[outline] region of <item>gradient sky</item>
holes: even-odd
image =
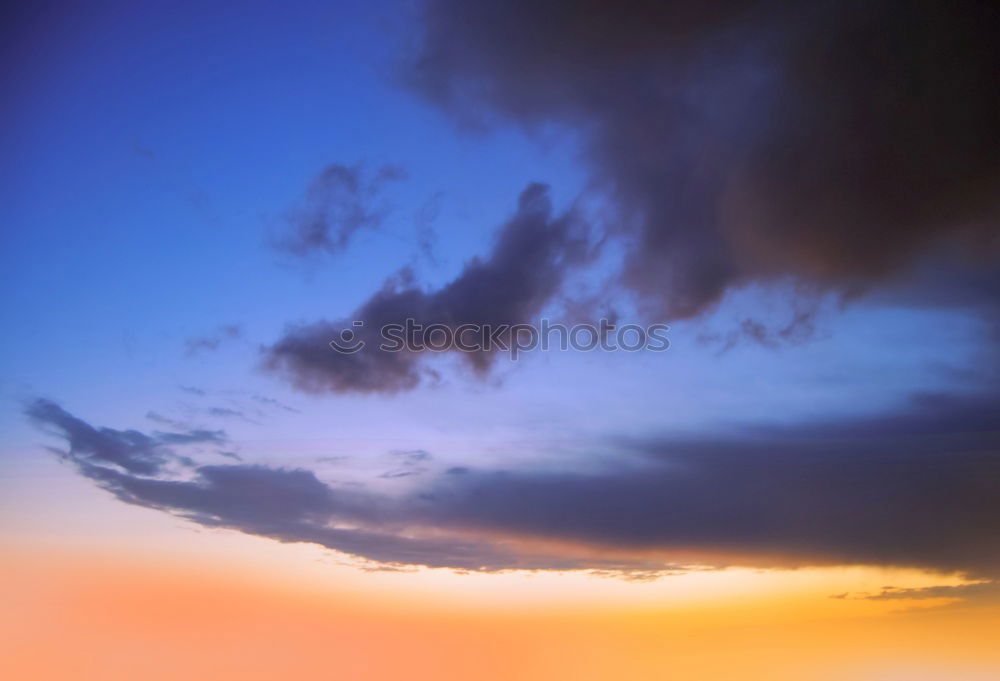
[[[5,543],[2,676],[17,679],[341,678],[364,679],[554,678],[992,679],[1000,670],[995,637],[1000,591],[1000,373],[997,359],[1000,195],[997,11],[983,3],[633,3],[382,1],[371,3],[46,3],[7,11],[3,32],[0,235],[3,343],[0,401],[0,539]],[[425,323],[615,322],[670,325],[667,352],[532,351],[513,361],[501,353],[336,354],[326,343],[357,319],[368,332],[409,316]]]

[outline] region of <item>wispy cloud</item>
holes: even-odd
[[[118,430],[110,428],[96,428],[69,413],[57,404],[46,399],[37,399],[26,407],[25,413],[32,422],[51,431],[64,439],[69,447],[66,451],[57,451],[62,456],[82,465],[91,466],[117,466],[129,474],[144,475],[154,475],[162,472],[164,466],[171,461],[189,462],[189,460],[176,454],[170,447],[176,445],[207,444],[224,444],[227,440],[225,431],[197,429],[169,432],[154,431],[148,434],[135,430]]]
[[[217,351],[224,342],[241,338],[243,334],[242,327],[236,324],[222,325],[214,331],[208,334],[187,339],[185,343],[186,355],[193,356],[205,352]],[[189,392],[197,394],[196,389],[185,389]]]
[[[301,257],[320,252],[337,253],[345,249],[356,234],[365,229],[374,229],[381,225],[387,210],[381,199],[386,185],[406,179],[406,171],[400,166],[384,165],[369,174],[360,163],[353,166],[330,164],[316,177],[309,187],[302,205],[291,212],[288,219],[289,231],[277,237],[273,243],[279,249]]]

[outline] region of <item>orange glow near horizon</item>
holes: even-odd
[[[857,568],[761,572],[704,573],[637,584],[580,575],[460,575],[439,571],[407,574],[408,588],[393,586],[393,573],[372,574],[320,564],[312,575],[286,573],[286,579],[258,573],[259,565],[176,559],[127,558],[122,554],[42,550],[21,546],[4,561],[3,603],[7,613],[0,678],[46,681],[303,678],[386,679],[692,679],[764,678],[778,680],[986,679],[1000,667],[995,608],[933,608],[942,602],[912,603],[829,598],[835,589],[878,589],[884,580],[911,585],[958,582],[912,572]],[[496,594],[521,593],[517,603],[503,602]],[[524,584],[535,582],[537,599],[526,598]],[[607,589],[612,597],[596,598],[587,592]],[[373,576],[383,589],[380,597],[370,587]],[[545,593],[558,580],[564,592]],[[618,597],[630,590],[646,599]]]
[[[123,505],[79,481],[63,485],[82,511],[56,513],[27,494],[10,494],[6,503],[20,514],[6,513],[0,599],[7,615],[0,636],[0,678],[18,681],[174,681],[179,679],[259,681],[282,678],[394,681],[605,679],[640,681],[759,679],[786,681],[987,681],[1000,669],[996,606],[958,606],[944,599],[918,601],[839,599],[833,595],[877,593],[885,586],[910,587],[962,584],[958,576],[895,568],[830,566],[795,569],[736,568],[697,572],[640,582],[568,572],[457,574],[447,570],[363,571],[347,557],[305,544],[284,544],[231,531],[206,530],[152,510]]]

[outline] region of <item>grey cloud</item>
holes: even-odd
[[[321,463],[340,464],[353,458],[347,455],[337,455],[335,456],[325,456],[317,458],[315,462]]]
[[[251,399],[263,405],[267,406],[287,412],[301,414],[301,410],[292,407],[274,398],[260,395],[252,395]]]
[[[418,211],[415,217],[416,236],[418,251],[432,265],[438,265],[438,258],[436,252],[436,247],[438,238],[433,226],[434,222],[440,214],[443,201],[443,194],[439,192],[431,196]]]
[[[1000,11],[988,2],[892,2],[887,0],[808,3],[749,0],[741,2],[593,2],[505,0],[427,0],[420,5],[417,47],[402,59],[401,78],[409,87],[465,122],[514,121],[529,128],[556,123],[579,132],[594,182],[619,210],[621,237],[630,248],[621,280],[636,291],[649,309],[675,319],[701,313],[732,287],[789,276],[852,296],[907,266],[923,253],[946,246],[996,265],[1000,200],[1000,145],[995,144],[1000,107],[996,76],[1000,69]]]
[[[158,443],[167,444],[182,444],[180,445],[205,443],[208,444],[224,444],[227,440],[226,432],[222,430],[192,429],[184,432],[166,432],[154,431],[153,435]]]
[[[602,558],[580,559],[552,554],[524,553],[501,542],[484,541],[473,537],[466,539],[459,532],[445,537],[410,522],[405,504],[351,489],[333,489],[309,471],[246,465],[204,465],[196,468],[192,479],[172,479],[144,475],[160,471],[142,470],[142,475],[119,471],[110,466],[115,451],[92,454],[72,446],[66,457],[76,465],[79,472],[126,503],[162,510],[207,527],[231,529],[284,542],[310,542],[371,561],[393,565],[419,565],[467,570],[594,568],[607,571],[649,571],[664,567],[658,563]],[[31,417],[43,425],[52,425],[47,418],[58,415],[46,413]]]
[[[96,428],[77,418],[52,401],[38,398],[26,407],[25,413],[32,422],[54,432],[65,439],[69,447],[68,451],[60,453],[75,461],[97,466],[117,465],[131,474],[142,475],[153,475],[159,473],[164,465],[171,461],[182,460],[170,449],[170,445],[209,444],[219,444],[227,441],[224,431],[194,430],[179,432],[155,432],[147,434],[134,430],[119,430],[108,428]]]
[[[869,600],[921,600],[945,598],[949,599],[976,600],[1000,600],[1000,581],[983,581],[968,584],[956,585],[943,585],[915,588],[887,587],[877,594],[864,594],[857,597]]]
[[[433,455],[428,451],[421,449],[414,449],[412,450],[393,450],[389,452],[390,456],[394,457],[401,461],[404,465],[413,465],[429,461],[433,459]]]
[[[302,206],[293,211],[289,217],[290,232],[278,238],[275,245],[280,249],[302,256],[318,252],[336,253],[345,249],[353,237],[361,230],[379,227],[385,216],[385,208],[378,203],[387,183],[405,179],[406,171],[395,165],[382,165],[369,177],[362,165],[347,166],[340,164],[330,164],[316,177],[308,189]]]
[[[226,407],[220,407],[219,406],[206,408],[205,413],[209,416],[230,419],[236,419],[252,423],[258,423],[247,416],[242,410]]]
[[[385,479],[393,479],[402,478],[420,475],[426,472],[426,468],[413,467],[411,468],[405,468],[387,471],[380,474],[379,477]]]
[[[526,471],[472,472],[440,484],[431,492],[436,502],[428,512],[442,521],[460,519],[471,526],[632,549],[667,548],[726,552],[746,556],[772,556],[791,564],[839,563],[907,565],[995,576],[1000,567],[1000,431],[995,424],[1000,402],[995,395],[962,398],[934,395],[917,397],[908,408],[877,418],[848,420],[791,427],[746,429],[728,436],[643,441],[626,445],[645,462],[643,466],[620,456],[612,469],[600,474]]]
[[[698,336],[698,342],[707,345],[719,345],[719,355],[727,352],[744,343],[756,344],[771,349],[799,345],[816,338],[816,323],[817,309],[801,309],[796,311],[788,322],[775,327],[750,317],[743,318],[736,327],[724,333],[703,333]]]
[[[408,317],[423,325],[442,324],[453,329],[464,323],[500,325],[530,322],[559,290],[568,271],[585,260],[588,255],[585,227],[573,212],[554,216],[545,185],[531,184],[522,192],[515,215],[500,230],[497,241],[488,257],[469,261],[457,278],[438,290],[426,291],[416,286],[408,276],[393,277],[346,320],[334,322],[324,321],[289,328],[285,335],[265,351],[264,366],[288,378],[296,388],[311,392],[396,392],[411,389],[432,373],[421,361],[430,353],[381,351],[381,329],[388,324],[403,324]],[[340,339],[343,330],[353,331],[355,341],[365,341],[365,349],[349,354],[338,353],[330,347],[330,341]],[[459,353],[476,372],[486,374],[495,355],[486,351]]]
[[[216,330],[206,335],[187,339],[185,342],[186,354],[192,356],[208,351],[216,351],[225,341],[237,339],[242,336],[242,329],[241,325],[231,324],[221,326]],[[186,391],[195,394],[203,395],[205,391],[198,391],[198,389],[188,389],[181,387]]]
[[[167,417],[155,411],[147,411],[146,418],[156,423],[169,426],[173,428],[182,430],[187,428],[187,425],[178,420]]]
[[[290,542],[310,542],[379,562],[472,570],[529,569],[672,570],[682,563],[764,565],[866,564],[912,566],[994,579],[1000,570],[1000,436],[994,421],[1000,401],[995,395],[953,397],[939,395],[916,398],[908,408],[881,417],[784,427],[742,429],[725,436],[609,443],[609,466],[588,471],[451,469],[404,495],[394,496],[327,485],[309,471],[238,465],[196,467],[191,479],[173,479],[157,465],[131,465],[149,460],[149,443],[159,437],[92,427],[49,402],[34,403],[27,413],[32,420],[67,439],[70,450],[64,454],[87,477],[128,503],[161,509],[209,527],[228,528]],[[522,540],[588,548],[584,551],[528,549]],[[122,440],[142,446],[122,454]]]
[[[388,453],[397,465],[396,468],[384,472],[378,476],[385,479],[394,479],[421,475],[431,470],[425,465],[434,459],[432,454],[426,450],[416,449],[414,450],[393,450]]]
[[[961,608],[972,606],[993,605],[1000,601],[1000,580],[987,580],[957,585],[938,585],[914,588],[886,586],[876,593],[864,592],[848,592],[832,595],[831,598],[842,600],[903,601],[948,600],[945,604],[933,606],[933,610]],[[923,609],[927,608],[927,604],[919,606]]]

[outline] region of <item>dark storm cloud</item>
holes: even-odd
[[[908,275],[889,282],[869,299],[876,303],[926,308],[963,308],[982,317],[1000,321],[1000,266],[993,265],[988,257],[972,263],[958,261],[952,254],[940,254],[918,265]]]
[[[441,324],[452,330],[463,324],[499,325],[525,323],[533,319],[559,290],[569,269],[586,259],[587,247],[583,226],[572,212],[554,216],[545,185],[531,184],[522,192],[515,215],[502,227],[489,257],[470,260],[456,279],[436,291],[420,289],[407,275],[393,277],[347,319],[334,322],[322,321],[289,329],[283,338],[265,351],[265,367],[285,374],[297,388],[313,392],[394,392],[414,388],[428,372],[421,362],[430,352],[384,351],[378,347],[385,342],[380,329],[391,324],[403,324],[409,318],[422,325]],[[482,374],[488,370],[495,354],[486,351],[461,353],[472,368]],[[335,352],[330,346],[331,340],[342,340],[345,328],[353,334],[346,346],[363,341],[366,347],[352,354]]]
[[[908,565],[995,579],[1000,569],[1000,437],[994,420],[1000,401],[994,396],[960,398],[937,396],[915,400],[909,408],[886,417],[736,432],[732,435],[610,444],[614,467],[571,472],[546,470],[492,471],[453,469],[405,495],[393,496],[327,485],[311,472],[244,465],[199,466],[190,479],[176,479],[155,466],[138,467],[121,464],[148,460],[146,443],[156,438],[131,431],[96,429],[48,402],[35,403],[27,412],[34,421],[65,437],[71,446],[64,455],[86,476],[124,501],[173,513],[209,527],[228,528],[290,542],[309,542],[378,562],[474,570],[529,569],[672,570],[671,555],[709,565],[796,566],[826,564]],[[139,454],[121,454],[123,440],[141,443]],[[563,549],[538,549],[556,541]]]
[[[190,430],[179,432],[157,432],[146,434],[136,430],[117,430],[109,428],[96,428],[70,414],[57,404],[46,399],[37,399],[27,406],[25,412],[30,420],[65,439],[69,447],[68,451],[58,453],[77,462],[101,466],[112,465],[119,466],[130,474],[151,475],[158,473],[165,464],[173,460],[183,460],[170,449],[171,445],[220,444],[226,442],[226,434],[220,430]]]
[[[996,261],[1000,197],[1000,89],[995,86],[1000,67],[1000,11],[989,2],[891,2],[884,0],[833,2],[572,2],[568,0],[425,0],[420,17],[421,33],[401,70],[406,84],[466,122],[483,123],[499,118],[531,126],[556,122],[581,132],[593,177],[620,212],[623,236],[632,244],[622,278],[655,310],[674,318],[698,314],[733,286],[789,275],[823,288],[855,293],[905,266],[922,252],[950,243]]]
[[[309,187],[302,205],[290,214],[288,221],[291,232],[278,238],[275,245],[280,249],[302,256],[317,252],[337,253],[345,249],[354,235],[361,230],[380,226],[385,216],[385,207],[378,203],[387,183],[404,179],[407,172],[398,166],[388,165],[381,166],[369,177],[362,165],[347,166],[339,164],[330,164],[316,177]]]

